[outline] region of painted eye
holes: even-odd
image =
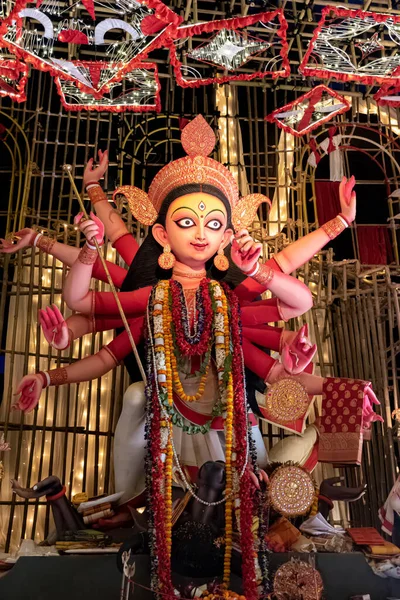
[[[222,227],[222,223],[218,220],[217,219],[213,219],[207,223],[207,227],[216,231],[218,230]]]
[[[187,228],[191,227],[195,224],[193,220],[191,218],[185,217],[187,218],[183,218],[176,221],[175,222],[179,227],[183,228]]]

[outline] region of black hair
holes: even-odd
[[[160,279],[169,279],[172,275],[172,269],[168,271],[160,268],[157,261],[163,250],[162,246],[155,240],[150,229],[148,235],[137,252],[130,266],[129,270],[121,287],[121,291],[133,291],[144,287],[156,285]],[[167,213],[170,206],[174,200],[187,194],[203,192],[216,197],[222,201],[227,211],[228,221],[227,228],[233,228],[231,222],[231,207],[229,201],[221,190],[213,185],[205,184],[186,184],[175,188],[167,195],[162,204],[156,223],[165,227]],[[216,280],[222,280],[232,288],[238,286],[246,277],[232,261],[230,255],[230,244],[227,248],[227,257],[230,263],[227,271],[222,272],[215,268],[211,258],[206,265],[207,277]],[[254,412],[259,413],[255,397],[255,389],[262,391],[265,387],[264,382],[250,371],[246,370],[247,392],[248,400]],[[142,379],[134,356],[131,354],[125,358],[124,362],[133,383]],[[139,355],[143,362],[144,354],[144,342],[138,345]]]

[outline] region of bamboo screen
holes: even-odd
[[[297,140],[263,121],[266,114],[310,89],[302,82],[235,85],[184,90],[175,86],[166,67],[161,74],[163,112],[159,115],[67,113],[61,107],[50,76],[32,71],[28,84],[28,101],[20,106],[3,99],[0,110],[0,122],[6,129],[0,141],[1,229],[6,234],[24,227],[35,227],[74,247],[81,243],[72,218],[80,210],[61,167],[65,163],[73,164],[76,182],[81,189],[84,163],[100,149],[110,148],[111,163],[104,187],[111,194],[117,185],[132,183],[145,189],[161,165],[181,156],[179,119],[202,113],[220,133],[216,157],[230,167],[244,192],[262,192],[274,200],[269,219],[263,208],[252,232],[263,242],[265,258],[318,226],[315,205],[315,179],[324,179],[328,157],[324,157],[316,170],[308,164],[308,138]],[[8,482],[13,477],[28,487],[50,474],[57,474],[67,486],[69,496],[82,490],[95,494],[113,490],[112,459],[113,433],[121,409],[123,393],[129,382],[123,366],[96,381],[43,392],[38,411],[26,416],[10,411],[13,391],[22,374],[67,363],[94,352],[111,339],[113,331],[76,341],[70,351],[55,353],[46,343],[37,324],[37,310],[54,302],[67,317],[69,313],[60,295],[67,268],[49,256],[29,249],[12,256],[1,256],[1,347],[5,365],[0,421],[13,450],[3,455],[5,475],[1,485],[0,514],[1,547],[15,549],[23,536],[43,540],[51,526],[49,510],[44,501],[28,502],[13,497]],[[342,167],[349,176],[356,154],[380,165],[379,176],[359,178],[358,196],[361,203],[363,186],[375,185],[386,208],[394,258],[391,266],[360,266],[355,226],[344,249],[325,249],[296,274],[312,288],[316,307],[306,316],[289,325],[295,328],[308,321],[318,346],[317,370],[323,375],[333,374],[371,379],[382,404],[385,426],[375,425],[373,439],[365,444],[363,469],[347,469],[345,474],[350,484],[364,480],[370,485],[366,498],[355,505],[349,515],[343,511],[335,516],[356,526],[377,524],[377,512],[395,478],[398,443],[390,412],[398,406],[397,356],[400,342],[398,226],[399,199],[388,197],[398,186],[400,156],[397,143],[399,128],[397,113],[379,109],[352,88],[345,91],[353,101],[352,111],[336,122],[347,148]],[[139,242],[148,233],[132,220],[125,206],[119,208]],[[264,432],[268,445],[275,443],[283,434],[270,426]],[[301,48],[298,35],[294,36],[293,65]],[[109,260],[120,260],[108,244],[103,250]],[[196,1],[189,10],[198,18]],[[308,32],[308,22],[304,16],[303,31]],[[316,135],[327,137],[326,129]],[[320,478],[330,472],[321,469]],[[96,281],[97,289],[107,289]]]

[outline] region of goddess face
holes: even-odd
[[[227,229],[228,218],[226,209],[222,201],[211,195],[201,192],[197,192],[182,196],[172,202],[168,209],[166,219],[165,228],[159,224],[153,225],[153,234],[156,240],[163,246],[169,244],[173,253],[178,261],[193,269],[202,269],[207,261],[215,256],[219,249],[227,246],[233,233],[232,229]]]

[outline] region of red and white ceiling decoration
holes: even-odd
[[[266,117],[267,121],[275,123],[278,127],[291,134],[297,137],[307,134],[330,120],[335,116],[343,113],[350,109],[351,105],[345,98],[324,85],[319,85],[307,93],[301,96],[294,101],[274,111]]]
[[[141,112],[155,111],[159,113],[161,109],[160,94],[160,85],[156,63],[140,63],[132,70],[124,75],[123,81],[110,84],[110,91],[100,98],[96,98],[92,95],[86,93],[79,89],[75,83],[56,76],[55,81],[64,109],[73,111],[82,110],[93,110],[109,112],[122,112],[126,111]],[[98,77],[100,77],[102,67],[107,68],[107,63],[83,61],[78,66],[91,81],[94,86]]]
[[[13,101],[22,102],[26,100],[25,89],[28,73],[28,69],[27,65],[20,61],[7,58],[6,56],[1,54],[1,48],[0,51],[0,97],[10,97]]]
[[[181,18],[159,0],[118,0],[112,1],[82,0],[83,8],[79,0],[72,5],[65,0],[38,0],[32,3],[25,0],[17,0],[11,13],[0,27],[0,41],[19,58],[31,63],[38,69],[74,83],[81,91],[92,95],[98,99],[111,92],[114,83],[119,81],[153,50],[164,45],[169,34],[181,22]],[[86,58],[96,62],[96,54],[100,58],[99,73],[94,79],[82,65]],[[71,61],[67,57],[72,54],[76,59]],[[70,13],[76,13],[76,17],[72,18]]]
[[[396,108],[400,107],[400,80],[399,83],[395,85],[385,84],[377,91],[373,97],[379,106],[385,107],[386,106]]]
[[[323,9],[321,19],[298,70],[304,75],[317,77],[322,79],[334,77],[342,81],[354,81],[366,84],[394,83],[400,80],[400,73],[396,72],[400,64],[400,16],[395,16],[328,6]]]
[[[286,38],[287,23],[282,8],[274,11],[248,16],[183,26],[178,28],[169,42],[170,50],[170,61],[173,66],[177,83],[183,87],[196,87],[213,83],[222,83],[230,81],[269,77],[286,77],[291,73],[288,58],[288,46]],[[208,76],[210,65],[215,67],[216,74],[212,77]]]
[[[0,42],[0,97],[10,97],[13,101],[22,102],[26,100],[25,90],[28,73],[28,68],[26,64],[16,59],[12,54],[11,58],[8,52],[2,47]],[[9,13],[9,6],[6,0],[0,0],[0,22],[8,17]]]

